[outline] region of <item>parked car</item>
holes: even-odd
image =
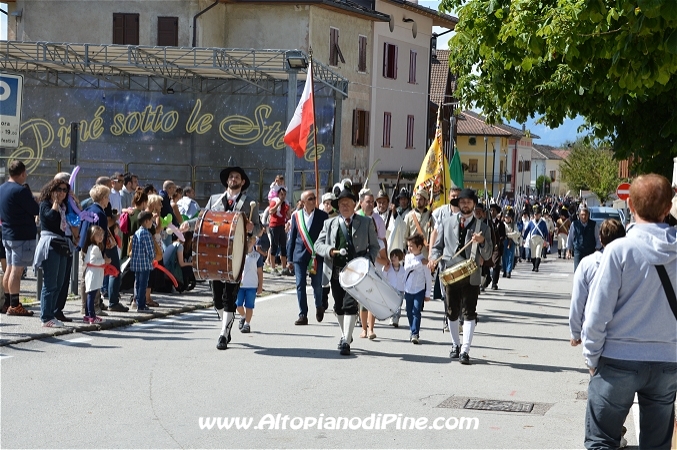
[[[616,219],[620,221],[626,227],[626,219],[625,215],[623,211],[619,209],[608,207],[594,206],[596,207],[589,207],[590,218],[601,224],[601,222],[607,219]]]

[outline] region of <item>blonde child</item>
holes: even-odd
[[[248,254],[246,255],[242,278],[236,301],[237,310],[241,317],[239,324],[239,328],[242,333],[250,333],[250,324],[253,313],[258,285],[258,274],[257,265],[260,255],[255,248],[255,238],[251,237],[248,242]]]
[[[405,284],[405,296],[407,315],[410,326],[410,341],[414,344],[419,344],[419,334],[421,319],[421,313],[423,306],[423,302],[430,300],[429,296],[432,286],[432,279],[430,270],[427,267],[427,261],[422,253],[424,245],[424,240],[422,234],[416,234],[407,239],[408,253],[405,258],[404,269],[406,273]]]
[[[83,250],[85,254],[85,290],[86,294],[85,315],[83,318],[84,323],[96,324],[104,322],[101,318],[96,316],[95,309],[95,303],[99,290],[103,286],[104,276],[104,265],[110,263],[110,259],[103,256],[104,246],[104,231],[100,226],[92,225],[88,229]]]
[[[404,298],[405,279],[406,275],[405,271],[402,267],[402,262],[404,258],[404,252],[400,249],[395,249],[390,252],[390,263],[382,269],[384,277],[389,284],[399,292],[400,296],[400,305],[397,311],[390,320],[389,324],[397,328],[399,325],[399,321],[401,314],[401,305]]]

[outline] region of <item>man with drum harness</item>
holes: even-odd
[[[341,355],[349,355],[352,336],[357,318],[358,306],[356,300],[343,289],[339,281],[340,272],[346,266],[348,262],[358,257],[367,257],[373,264],[379,252],[379,243],[377,233],[372,219],[355,214],[355,207],[357,200],[350,190],[344,188],[333,203],[334,208],[339,210],[339,216],[326,220],[315,245],[316,254],[324,258],[323,274],[330,280],[331,289],[334,300],[334,312],[337,318],[341,332],[341,338],[338,345]]]
[[[241,167],[227,167],[220,172],[220,180],[226,188],[225,193],[212,195],[205,207],[205,211],[242,213],[245,218],[247,236],[258,235],[261,229],[258,207],[256,201],[245,193],[250,184],[250,179]],[[237,280],[211,280],[212,295],[214,306],[223,322],[216,349],[225,350],[231,339],[230,333],[233,325],[236,309],[235,304],[240,284],[239,275],[236,275]],[[198,218],[190,221],[193,227],[202,218]],[[244,255],[232,255],[234,259],[243,257]],[[246,245],[241,252],[246,252]],[[227,254],[220,257],[229,257]],[[197,229],[196,233],[202,231]]]
[[[451,359],[459,359],[462,364],[470,364],[469,353],[477,318],[476,308],[481,284],[480,258],[487,259],[491,257],[493,249],[490,230],[487,224],[476,219],[473,214],[475,205],[479,202],[473,189],[463,189],[458,198],[451,200],[451,204],[460,208],[460,213],[452,215],[449,219],[436,224],[437,237],[431,248],[428,266],[433,271],[441,260],[441,271],[440,277],[445,284],[445,300],[447,321],[452,341]],[[462,311],[464,318],[462,348],[460,341],[458,319]]]

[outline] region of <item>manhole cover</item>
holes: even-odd
[[[553,405],[548,403],[528,402],[518,402],[502,400],[465,397],[461,396],[451,396],[440,403],[437,407],[455,409],[461,410],[466,409],[481,410],[490,412],[505,413],[518,413],[536,415],[545,415]]]
[[[532,403],[525,403],[508,401],[477,399],[470,399],[465,403],[464,409],[510,412],[525,413],[529,413],[533,410],[534,404]]]

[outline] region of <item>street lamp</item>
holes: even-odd
[[[539,195],[539,190],[537,185],[538,175],[538,164],[535,164],[534,168],[535,170],[535,182],[536,196],[536,200],[538,199]]]
[[[523,156],[520,155],[520,159],[522,163],[522,172],[521,183],[520,194],[523,195],[524,195],[524,177],[525,169],[524,160]]]
[[[487,203],[488,194],[487,193],[487,170],[488,148],[488,138],[485,134],[484,138],[485,148],[484,169],[484,191],[485,203]]]

